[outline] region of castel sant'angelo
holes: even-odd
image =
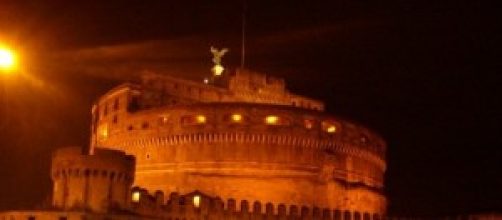
[[[301,219],[335,219],[374,220],[383,219],[386,213],[386,199],[383,193],[383,179],[386,168],[385,154],[386,145],[382,138],[361,125],[326,113],[323,102],[289,92],[283,79],[278,79],[244,69],[236,69],[203,83],[147,72],[136,82],[119,85],[100,97],[92,107],[91,145],[84,148],[70,147],[58,149],[53,156],[51,175],[53,185],[52,206],[43,210],[0,212],[0,219],[56,219],[60,220],[75,219]]]

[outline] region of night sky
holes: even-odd
[[[389,199],[389,213],[396,215],[433,215],[462,214],[486,211],[502,211],[502,140],[500,132],[500,92],[496,93],[497,79],[490,72],[490,66],[479,64],[483,50],[491,45],[482,43],[486,22],[481,22],[481,1],[385,1],[351,0],[315,1],[247,1],[247,68],[285,78],[291,91],[324,100],[330,113],[353,119],[379,132],[388,142],[388,166],[385,191]],[[0,209],[29,208],[41,203],[50,195],[51,183],[49,178],[50,154],[57,147],[88,144],[91,103],[101,94],[123,81],[134,79],[142,70],[152,70],[167,74],[198,80],[210,74],[211,62],[210,46],[227,47],[231,50],[223,59],[223,64],[230,68],[239,66],[242,3],[238,1],[106,1],[0,1],[0,41],[20,51],[20,75],[0,78]]]

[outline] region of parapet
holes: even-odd
[[[288,91],[284,80],[247,70],[238,70],[228,76],[228,80],[221,85],[211,84],[182,79],[150,72],[145,72],[142,74],[141,81],[134,84],[128,83],[119,86],[113,89],[101,97],[97,102],[95,108],[99,108],[102,112],[106,109],[111,109],[117,99],[121,99],[121,94],[127,94],[127,101],[129,106],[129,110],[134,111],[173,105],[197,103],[219,102],[248,103],[258,103],[275,105],[292,106],[297,108],[308,109],[319,111],[324,111],[324,103],[314,99],[297,95]]]
[[[164,198],[163,194],[149,195],[146,190],[139,188],[134,188],[133,193],[139,193],[138,200],[132,202],[132,211],[142,215],[152,215],[168,219],[231,219],[235,220],[248,219],[269,219],[278,220],[282,219],[313,220],[340,220],[344,219],[365,220],[377,220],[384,219],[385,213],[371,213],[364,210],[351,210],[331,209],[319,207],[312,207],[281,204],[274,204],[266,202],[244,200],[240,201],[231,198],[224,201],[218,197],[210,197],[202,193],[197,191],[184,195],[174,192],[170,194],[168,200],[164,203],[159,203],[159,198]]]
[[[54,172],[60,169],[64,169],[79,168],[93,170],[117,170],[126,173],[130,175],[134,174],[135,160],[134,156],[128,155],[121,151],[102,148],[96,148],[92,155],[85,154],[81,147],[67,147],[56,150],[53,154],[52,161],[52,168]]]
[[[98,213],[104,213],[112,209],[126,209],[129,199],[130,189],[134,180],[135,164],[135,160],[133,156],[127,155],[124,152],[113,150],[97,148],[92,155],[84,154],[81,148],[75,147],[68,147],[57,150],[53,155],[51,176],[53,181],[53,207],[65,210],[87,210]]]

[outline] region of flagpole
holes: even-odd
[[[246,0],[242,0],[242,28],[241,32],[242,30],[241,36],[242,34],[241,45],[241,69],[244,69],[245,67],[245,53],[246,49],[245,47],[245,43],[246,37],[245,39],[246,28],[245,30],[246,22]]]

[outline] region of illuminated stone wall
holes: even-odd
[[[130,195],[130,189],[134,180],[134,166],[135,162],[133,156],[127,156],[122,152],[104,149],[96,149],[93,155],[88,155],[82,154],[82,149],[77,147],[61,148],[55,152],[53,156],[51,175],[53,182],[53,207],[69,210],[73,209],[90,210],[94,212],[106,212],[111,208],[115,208],[126,207],[129,201]]]
[[[326,114],[314,108],[304,108],[300,106],[262,103],[242,103],[214,101],[204,102],[192,99],[183,103],[165,103],[152,101],[149,105],[138,105],[136,97],[150,97],[155,100],[159,97],[145,84],[137,85],[131,84],[118,87],[101,98],[93,109],[92,142],[94,147],[122,150],[137,157],[135,184],[151,191],[176,192],[185,193],[199,190],[211,196],[218,196],[225,199],[249,200],[301,206],[317,206],[323,208],[349,210],[361,212],[384,214],[386,209],[386,200],[383,194],[383,176],[386,168],[385,157],[385,143],[380,137],[367,129],[352,122]],[[185,88],[183,84],[178,84],[178,89]],[[144,95],[145,90],[152,94]]]
[[[138,95],[140,107],[145,108],[179,104],[184,104],[202,102],[232,102],[261,103],[292,106],[307,109],[311,109],[320,111],[324,111],[324,104],[320,101],[294,94],[288,91],[283,80],[246,70],[237,70],[233,75],[220,79],[221,83],[209,84],[204,84],[167,76],[162,76],[152,73],[147,73],[142,76],[142,93]]]
[[[12,211],[0,212],[0,220],[87,220],[149,220],[160,219],[155,217],[141,216],[128,214],[106,213],[96,213],[80,211],[72,211],[50,210],[24,210],[20,211]]]
[[[220,200],[204,201],[199,208],[190,203],[184,204],[186,197],[171,198],[167,203],[155,204],[150,201],[142,201],[142,204],[134,204],[134,208],[129,211],[136,214],[100,213],[92,213],[79,211],[33,210],[9,211],[0,212],[0,220],[81,220],[85,219],[96,220],[143,220],[172,219],[211,220],[323,220],[450,220],[455,219],[478,220],[497,220],[502,218],[502,214],[497,213],[468,214],[443,217],[388,217],[370,213],[363,213],[346,210],[336,210],[291,206],[287,206],[283,204],[275,205],[269,203],[263,204],[254,202],[229,200],[224,203]]]
[[[176,192],[171,193],[166,201],[163,200],[164,195],[158,192],[154,195],[149,194],[140,189],[134,189],[140,192],[140,200],[131,203],[131,211],[140,215],[147,216],[155,216],[167,219],[210,219],[219,220],[223,219],[246,220],[254,219],[259,220],[285,220],[289,219],[302,220],[379,220],[387,219],[383,215],[376,213],[362,212],[344,209],[336,209],[322,208],[314,206],[301,206],[285,204],[277,204],[266,202],[233,199],[223,200],[217,197],[210,197],[199,192],[194,192],[182,195]]]

